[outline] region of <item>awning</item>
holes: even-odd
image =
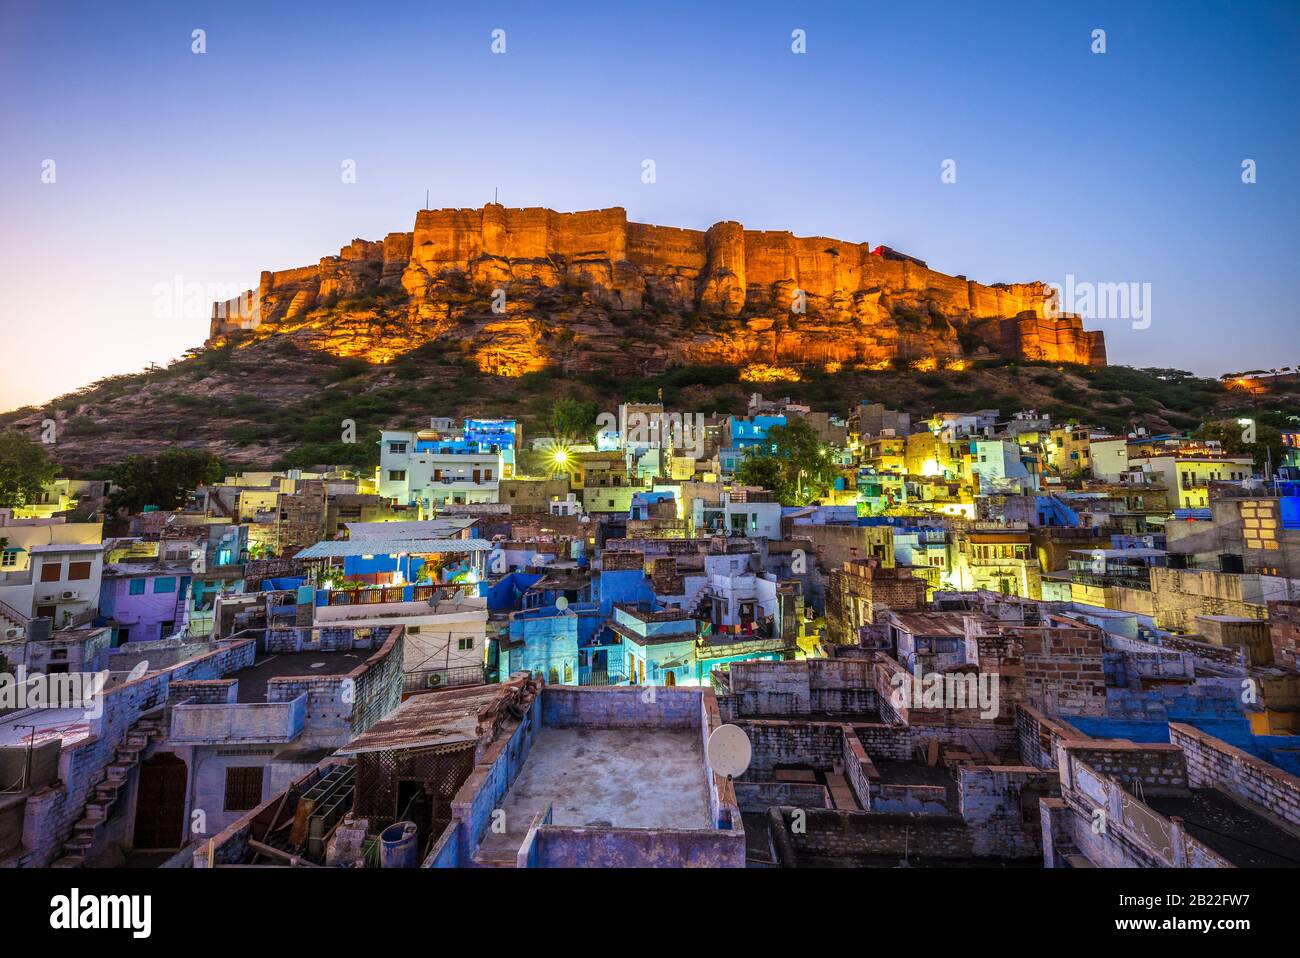
[[[336,540],[319,542],[298,552],[294,558],[301,560],[354,557],[368,555],[387,555],[406,554],[419,555],[442,554],[462,554],[492,551],[493,546],[490,542],[480,539],[387,539],[376,536],[353,540]]]

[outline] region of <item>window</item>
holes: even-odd
[[[142,578],[138,578],[129,580],[129,596],[141,595],[145,593],[146,580]]]
[[[5,550],[0,555],[0,567],[11,568],[17,566],[17,558],[18,554],[17,550]]]
[[[462,651],[473,650],[474,646],[474,640],[473,636],[468,638],[464,638],[458,639],[458,650]]]
[[[74,561],[69,563],[67,579],[71,581],[84,581],[90,579],[92,562],[88,561]]]
[[[399,454],[404,454],[407,450],[407,443],[394,441],[389,443],[389,449],[390,453]]]
[[[256,807],[261,802],[263,783],[263,767],[230,766],[226,769],[225,792],[225,811],[245,811]]]
[[[390,481],[398,482],[405,481],[406,477],[406,470],[389,470],[388,477]]]
[[[153,594],[172,593],[176,592],[176,579],[173,577],[161,577],[154,580]]]
[[[60,560],[52,563],[46,563],[42,565],[40,580],[42,582],[55,582],[60,581],[62,574],[62,564]]]

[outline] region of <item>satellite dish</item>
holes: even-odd
[[[555,604],[556,609],[561,612],[565,611],[568,608],[569,602],[566,597],[561,596],[556,599]]]
[[[127,678],[128,682],[136,680],[143,677],[149,671],[149,665],[147,660],[140,660],[130,671]]]
[[[706,748],[706,757],[711,770],[716,774],[733,779],[743,775],[749,766],[752,758],[752,746],[746,733],[738,726],[729,724],[720,726],[710,734]]]

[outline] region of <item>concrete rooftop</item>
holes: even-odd
[[[238,680],[237,702],[242,703],[266,703],[267,685],[271,678],[286,677],[345,675],[365,662],[373,653],[372,649],[359,651],[299,652],[259,655],[253,665],[227,676]]]
[[[517,850],[533,820],[551,802],[554,825],[630,828],[711,829],[703,747],[699,732],[687,730],[567,728],[542,727],[515,782],[503,802],[507,833],[495,834],[489,829],[482,843],[485,851]]]

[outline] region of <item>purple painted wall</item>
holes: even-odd
[[[105,578],[102,583],[100,610],[102,615],[120,624],[120,629],[129,629],[127,641],[148,641],[169,637],[183,622],[183,592],[189,588],[190,577],[173,574],[168,576],[121,578]],[[170,592],[154,592],[157,580],[170,578],[176,587]],[[142,594],[130,595],[131,581],[144,581],[145,589]],[[159,625],[166,622],[173,622],[173,631],[160,635]]]

